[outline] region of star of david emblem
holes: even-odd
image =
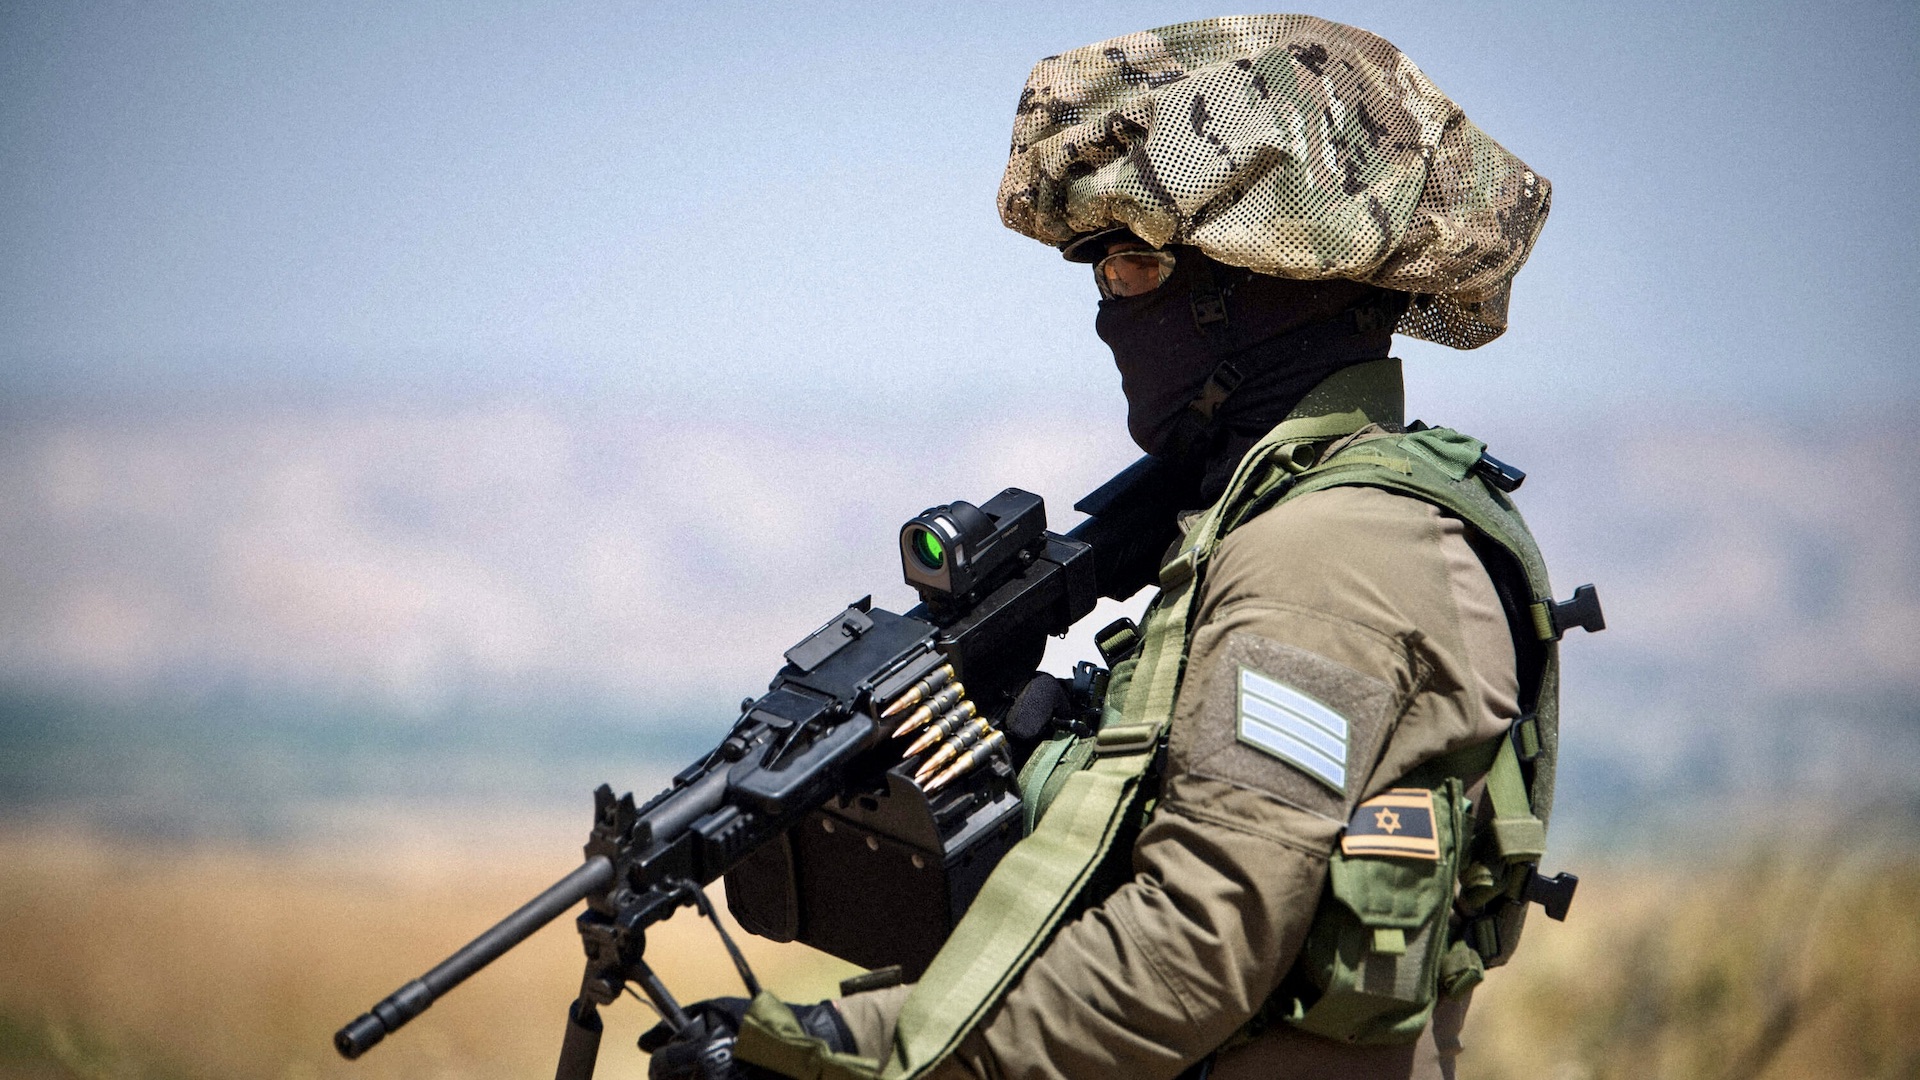
[[[1398,815],[1391,809],[1383,808],[1376,811],[1374,824],[1380,831],[1390,834],[1397,832],[1402,826]]]

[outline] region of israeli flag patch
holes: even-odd
[[[1415,788],[1393,788],[1356,806],[1341,843],[1342,851],[1348,855],[1376,855],[1435,861],[1441,856],[1435,825],[1434,797],[1431,790]]]
[[[1349,722],[1327,706],[1291,688],[1242,666],[1239,670],[1237,736],[1240,741],[1300,769],[1344,796],[1346,790],[1346,767],[1349,731]]]

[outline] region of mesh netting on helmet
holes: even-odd
[[[1395,331],[1465,350],[1492,340],[1506,329],[1511,280],[1523,265],[1549,211],[1551,185],[1477,128],[1394,46],[1370,32],[1308,16],[1274,15],[1211,19],[1132,34],[1044,59],[1034,67],[1021,96],[998,203],[1005,225],[1056,247],[1093,231],[1123,225],[1152,245],[1191,244],[1221,262],[1293,279],[1345,278],[1416,294]]]

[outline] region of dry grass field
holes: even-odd
[[[17,828],[0,832],[0,1076],[52,1080],[252,1080],[520,1078],[550,1075],[565,1007],[579,979],[579,950],[568,925],[552,925],[355,1064],[339,1060],[329,1046],[331,1031],[568,869],[565,843],[519,841],[457,850],[413,842],[369,861],[340,851],[153,848],[77,834]],[[1589,867],[1570,924],[1532,923],[1526,953],[1479,992],[1461,1075],[1493,1079],[1920,1077],[1920,864],[1911,859],[1749,858],[1705,870],[1632,863]],[[671,986],[686,998],[738,990],[712,933],[683,912],[652,938],[649,954]],[[815,1000],[853,969],[804,949],[749,942],[749,953],[771,988],[794,999]],[[644,1077],[645,1060],[631,1044],[649,1016],[629,1001],[610,1011],[599,1076]]]
[[[1712,867],[1642,862],[1589,866],[1567,924],[1530,917],[1524,949],[1511,968],[1493,972],[1477,994],[1460,1075],[1485,1080],[1691,1080],[1920,1078],[1920,862],[1909,849],[1899,854],[1816,855],[1810,842],[1784,853],[1751,853]]]
[[[583,958],[568,917],[555,922],[438,1003],[412,1025],[356,1062],[344,1062],[330,1047],[333,1031],[571,869],[579,841],[569,833],[550,846],[522,842],[482,854],[414,842],[369,860],[338,851],[147,850],[95,838],[38,831],[0,837],[0,1076],[86,1080],[441,1080],[551,1076],[567,1005],[578,988]],[[649,958],[683,999],[739,992],[738,980],[709,927],[684,910],[649,938]],[[816,1001],[856,969],[805,949],[743,939],[760,977],[779,992]],[[629,999],[606,1012],[601,1077],[645,1077],[646,1063],[632,1041],[651,1022],[647,1008]]]

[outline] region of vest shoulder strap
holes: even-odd
[[[1434,503],[1461,518],[1499,546],[1512,559],[1529,586],[1530,601],[1551,602],[1551,589],[1544,561],[1520,513],[1505,493],[1484,478],[1485,443],[1446,428],[1428,428],[1403,435],[1358,441],[1316,462],[1283,453],[1274,458],[1284,475],[1268,475],[1257,480],[1254,500],[1239,510],[1230,525],[1235,526],[1267,508],[1311,492],[1348,484],[1380,487]],[[1527,611],[1527,625],[1538,620]]]

